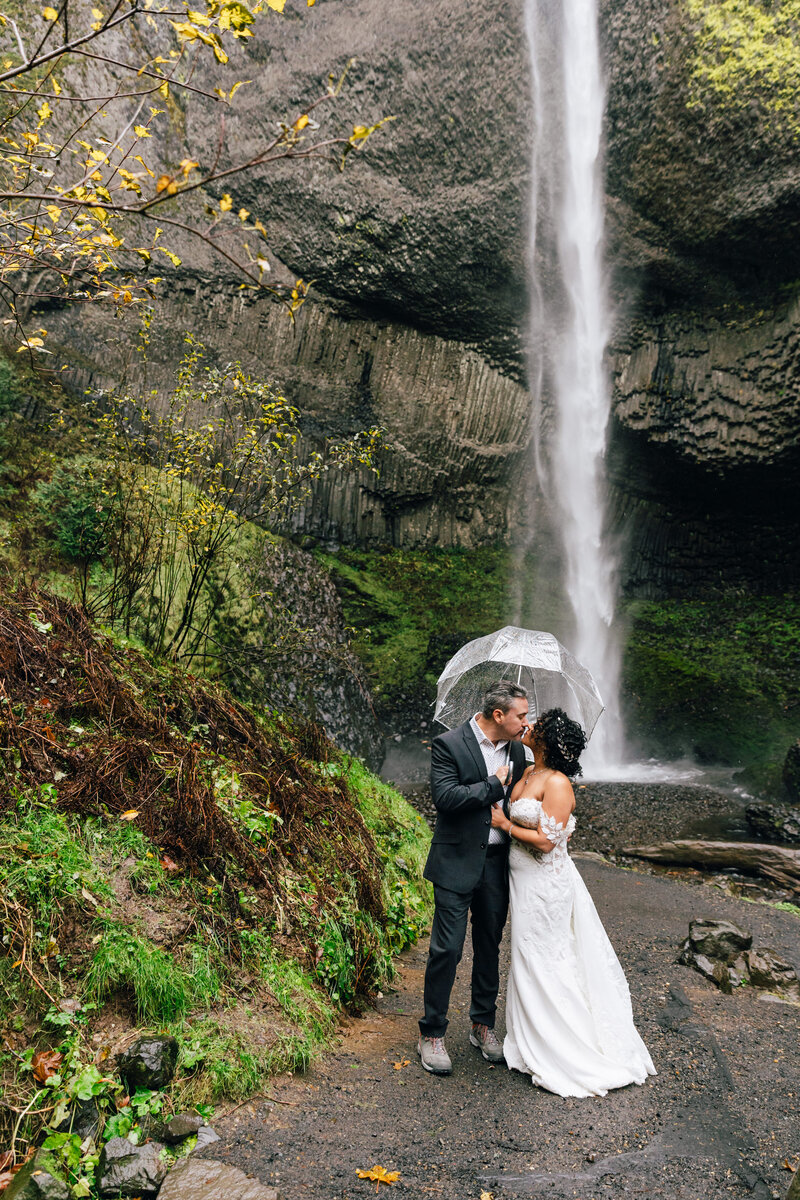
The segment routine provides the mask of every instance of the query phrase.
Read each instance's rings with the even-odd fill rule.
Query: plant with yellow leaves
[[[245,159],[223,164],[224,118],[220,123],[220,143],[186,156],[169,172],[151,166],[147,149],[163,136],[176,97],[197,96],[227,109],[246,80],[230,79],[227,87],[203,87],[201,73],[204,54],[227,69],[230,45],[251,38],[259,17],[283,13],[285,0],[147,0],[65,0],[40,8],[31,0],[0,0],[0,295],[9,332],[30,355],[46,353],[46,328],[36,326],[35,309],[60,301],[109,301],[119,307],[148,301],[162,280],[154,266],[179,268],[182,260],[169,243],[170,235],[197,238],[237,269],[246,287],[264,289],[281,299],[292,316],[304,301],[308,285],[301,280],[286,289],[268,283],[267,230],[226,191],[218,204],[205,203],[205,221],[170,202],[215,190],[242,173],[281,160],[326,156],[341,169],[349,152],[359,150],[384,121],[325,137],[311,114],[337,97],[345,79],[330,77],[325,91]],[[232,249],[224,233],[244,233],[240,247]],[[119,50],[122,32],[127,50]]]
[[[239,364],[215,365],[205,363],[203,348],[189,335],[174,389],[164,402],[155,392],[144,398],[125,393],[104,398],[96,420],[100,432],[92,506],[91,539],[81,532],[103,569],[88,573],[80,597],[89,612],[141,637],[156,651],[186,662],[209,653],[207,640],[216,600],[240,566],[241,534],[246,522],[269,529],[283,527],[294,510],[305,501],[314,480],[330,471],[370,467],[382,432],[376,427],[314,450],[304,445],[296,411],[269,383],[247,374]]]

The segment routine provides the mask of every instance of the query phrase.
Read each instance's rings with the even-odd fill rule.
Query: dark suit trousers
[[[508,908],[508,877],[506,848],[491,846],[488,851],[482,877],[472,892],[459,893],[434,884],[435,907],[424,987],[425,1018],[419,1022],[421,1035],[431,1037],[443,1037],[448,1025],[447,1012],[457,967],[463,952],[468,915],[471,911],[473,956],[470,1017],[472,1021],[494,1028],[499,980],[499,948]]]

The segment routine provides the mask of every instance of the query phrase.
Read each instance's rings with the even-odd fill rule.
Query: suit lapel
[[[469,722],[463,725],[463,740],[475,763],[483,778],[488,778],[486,764],[476,738]]]

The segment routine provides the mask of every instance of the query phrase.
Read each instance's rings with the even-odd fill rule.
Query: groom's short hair
[[[527,692],[525,688],[507,680],[501,680],[486,691],[483,698],[482,715],[487,719],[491,719],[494,713],[498,708],[505,714],[511,707],[514,700],[527,698]]]

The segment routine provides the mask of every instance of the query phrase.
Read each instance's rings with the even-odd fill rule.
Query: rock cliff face
[[[271,21],[241,51],[240,72],[250,80],[228,120],[225,153],[233,159],[255,150],[274,122],[318,94],[329,72],[339,73],[352,58],[346,87],[329,120],[339,128],[396,116],[341,173],[328,163],[288,164],[236,181],[235,200],[265,222],[274,252],[295,274],[315,280],[315,301],[302,310],[295,333],[269,302],[244,303],[235,283],[208,260],[180,277],[163,300],[152,353],[156,365],[173,360],[182,329],[192,327],[219,355],[238,356],[282,382],[305,415],[310,437],[378,422],[389,434],[379,478],[364,477],[319,493],[304,525],[314,536],[400,543],[475,544],[513,535],[529,437],[525,388],[527,189],[531,111],[522,0],[406,0],[325,0],[311,9],[289,0],[284,18]],[[628,535],[627,585],[634,592],[660,592],[722,583],[797,582],[797,524],[790,512],[800,494],[797,374],[800,258],[800,102],[791,82],[800,66],[800,37],[781,13],[792,6],[752,2],[739,15],[732,0],[601,0],[601,29],[608,74],[608,237],[618,318],[610,354],[615,383],[610,463],[615,513]],[[62,323],[62,341],[73,349],[77,378],[88,385],[109,377],[104,318],[88,314],[78,329],[68,316]],[[173,124],[164,159],[217,142],[216,115],[193,102]]]

